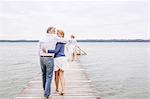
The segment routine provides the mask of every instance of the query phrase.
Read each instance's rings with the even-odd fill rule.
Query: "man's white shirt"
[[[54,53],[44,53],[42,49],[55,50],[55,49],[57,42],[66,42],[65,39],[61,38],[60,38],[55,34],[47,34],[43,36],[39,41],[39,55],[42,56],[54,56]]]

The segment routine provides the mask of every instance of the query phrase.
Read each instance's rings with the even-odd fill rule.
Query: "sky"
[[[66,38],[73,34],[78,38],[76,39],[150,39],[150,2],[146,0],[122,0],[124,1],[116,0],[99,0],[93,1],[87,0],[89,1],[83,0],[78,1],[72,0],[74,1],[60,0],[62,1],[54,0],[56,1],[50,0],[36,0],[38,1],[32,0],[0,0],[0,40],[16,40],[20,39],[29,40],[34,40],[38,39],[43,35],[45,35],[48,27],[51,26],[64,30]]]

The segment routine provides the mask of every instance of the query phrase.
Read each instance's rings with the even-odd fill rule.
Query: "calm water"
[[[93,83],[96,87],[98,92],[102,97],[102,99],[150,99],[150,44],[148,43],[89,43],[87,44],[82,44],[82,45],[87,52],[89,56],[85,56],[80,59],[82,64],[83,64],[86,69],[89,76]]]
[[[102,96],[102,99],[150,99],[150,43],[80,43],[80,46],[89,54],[81,57],[79,62],[84,66],[86,70],[89,77],[97,90],[98,94]],[[37,43],[0,43],[0,56],[1,54],[0,61],[0,99],[9,99],[21,90],[26,84],[29,81],[38,73],[40,72],[40,67],[37,55]]]

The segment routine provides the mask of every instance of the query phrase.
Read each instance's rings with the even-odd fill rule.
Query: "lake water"
[[[79,43],[79,44],[83,50],[84,49],[88,54],[89,55],[81,56],[79,61],[78,62],[82,65],[83,65],[88,75],[96,89],[98,94],[103,98],[101,99],[150,99],[150,43]],[[27,82],[31,80],[37,73],[41,72],[40,69],[39,61],[37,51],[37,43],[0,43],[0,95],[0,99],[10,99],[16,94],[25,86],[26,86]]]

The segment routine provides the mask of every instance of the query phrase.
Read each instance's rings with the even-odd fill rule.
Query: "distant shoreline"
[[[98,40],[92,39],[90,40],[76,40],[79,42],[150,42],[150,39],[145,40],[141,39],[110,39],[104,40],[102,39]],[[38,40],[0,40],[0,42],[38,42]]]

